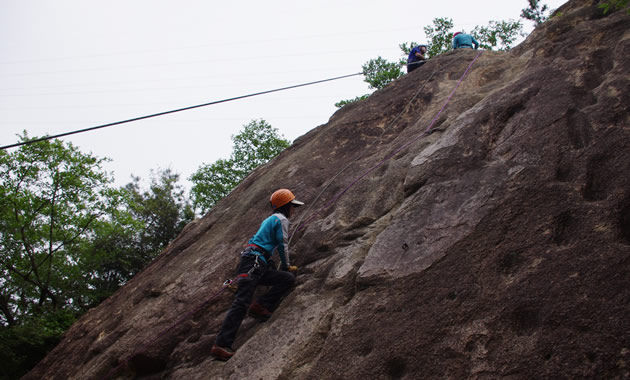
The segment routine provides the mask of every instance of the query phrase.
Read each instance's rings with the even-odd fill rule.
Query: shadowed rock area
[[[447,100],[478,52],[463,49],[443,54],[359,103],[341,108],[326,124],[313,129],[266,166],[260,167],[207,215],[191,224],[154,262],[119,291],[74,324],[57,347],[27,375],[26,379],[251,379],[579,378],[583,377],[624,378],[630,377],[630,91],[630,16],[620,10],[604,17],[594,1],[574,0],[566,5],[511,52],[482,52],[447,104]],[[291,188],[306,204],[292,219],[292,260],[300,269],[297,285],[268,322],[260,324],[246,318],[235,343],[236,355],[226,363],[213,360],[208,353],[232,298],[229,292],[218,293],[224,280],[233,276],[240,250],[269,213],[268,196],[279,187]]]

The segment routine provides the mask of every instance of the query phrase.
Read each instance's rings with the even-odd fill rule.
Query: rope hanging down
[[[0,150],[21,146],[52,139],[99,129],[146,119],[155,117],[212,105],[261,95],[301,87],[326,82],[345,78],[364,74],[361,72],[358,73],[350,74],[306,83],[259,92],[220,100],[192,106],[162,112],[111,123],[101,125],[82,129],[44,137],[13,144],[2,146],[1,145]]]

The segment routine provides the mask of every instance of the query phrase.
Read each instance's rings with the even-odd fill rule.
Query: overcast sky
[[[485,25],[491,20],[517,20],[527,0],[491,1],[487,0],[438,2],[418,1],[259,1],[123,0],[105,1],[71,0],[0,0],[0,146],[18,141],[16,135],[27,129],[30,136],[59,133],[246,94],[359,72],[363,63],[378,56],[395,61],[402,55],[397,44],[408,41],[426,42],[423,27],[439,16],[452,18],[457,29],[469,31],[476,25]],[[358,76],[107,128],[64,138],[87,152],[113,159],[105,168],[114,173],[117,185],[129,183],[131,174],[147,179],[151,169],[169,168],[181,174],[182,184],[202,164],[228,157],[231,151],[231,137],[252,119],[265,119],[291,141],[327,121],[335,111],[334,102],[368,93],[367,84]],[[542,1],[554,9],[563,4],[564,0]],[[532,22],[523,20],[526,33],[532,30]]]

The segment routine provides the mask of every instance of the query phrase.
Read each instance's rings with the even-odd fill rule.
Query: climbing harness
[[[228,290],[234,293],[238,290],[238,279],[249,277],[254,271],[260,267],[259,260],[262,260],[267,266],[268,264],[264,257],[262,253],[253,250],[246,253],[242,253],[242,256],[251,255],[255,257],[254,265],[250,268],[248,272],[239,274],[235,278],[225,280],[223,284],[223,288]]]
[[[251,275],[254,271],[260,267],[259,260],[260,258],[267,266],[267,262],[261,254],[257,252],[256,256],[255,254],[255,259],[254,264],[247,273],[247,276]]]
[[[240,256],[255,256],[256,258],[255,264],[257,268],[259,265],[258,260],[260,259],[266,265],[268,265],[268,259],[264,249],[255,244],[248,244],[247,249],[242,252]]]

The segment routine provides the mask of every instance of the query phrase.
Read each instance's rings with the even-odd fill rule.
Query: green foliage
[[[480,43],[480,47],[484,49],[493,50],[498,47],[498,50],[506,51],[510,49],[512,45],[522,30],[522,25],[520,21],[490,21],[488,26],[476,26],[470,34]]]
[[[427,50],[428,57],[434,57],[451,49],[453,34],[452,30],[454,26],[452,18],[434,18],[432,26],[426,26],[423,28],[428,41],[428,52]]]
[[[24,375],[33,367],[53,348],[58,344],[63,334],[76,319],[75,315],[67,311],[59,310],[55,312],[22,321],[19,325],[7,326],[0,326],[0,367],[0,379],[17,379]]]
[[[608,14],[611,10],[613,11],[619,9],[627,8],[627,13],[630,14],[629,1],[630,0],[609,0],[598,5],[598,7],[602,9],[604,14]]]
[[[91,238],[90,228],[113,206],[109,203],[109,185],[111,178],[102,170],[101,165],[105,160],[81,152],[69,143],[66,147],[60,140],[45,141],[23,146],[13,153],[4,152],[0,157],[0,263],[1,267],[0,288],[0,325],[15,325],[21,319],[64,309],[77,311],[82,303],[79,293],[86,291],[80,267],[84,259],[81,249]],[[29,140],[25,133],[21,140]]]
[[[541,5],[539,0],[528,0],[528,7],[521,10],[521,17],[528,20],[534,21],[536,25],[541,25],[549,17],[544,14],[548,9],[547,5]]]
[[[370,89],[381,89],[404,74],[400,68],[406,64],[408,56],[413,48],[419,44],[413,41],[398,44],[404,56],[397,62],[389,62],[381,57],[366,62],[363,66],[363,73]],[[509,50],[519,34],[522,30],[522,25],[520,21],[491,21],[488,26],[477,26],[471,34],[479,41],[482,48],[489,49]],[[454,24],[451,18],[435,18],[432,25],[423,27],[428,41],[426,58],[434,57],[452,49],[453,30]],[[364,99],[369,95],[365,95],[352,99],[339,101],[334,105],[339,108]]]
[[[221,159],[210,165],[206,164],[200,166],[190,179],[193,183],[191,191],[194,207],[200,209],[202,213],[209,211],[217,202],[226,196],[252,171],[257,167],[267,162],[288,147],[291,143],[278,135],[278,131],[264,120],[253,120],[244,126],[243,130],[236,136],[232,136],[233,150],[230,159]]]
[[[369,96],[369,94],[365,94],[365,95],[355,97],[354,99],[342,100],[336,103],[335,102],[335,106],[338,108],[342,108],[344,106],[358,102],[368,98]]]
[[[210,165],[205,164],[199,167],[195,173],[190,178],[194,185],[191,190],[191,194],[195,208],[199,208],[202,214],[210,210],[213,206],[230,193],[233,188],[243,179],[237,172],[233,170],[233,163],[231,159],[221,159]]]
[[[365,82],[368,83],[370,89],[381,89],[404,74],[401,68],[402,62],[390,62],[379,56],[378,58],[369,60],[362,67]],[[335,103],[336,107],[340,108],[348,104],[354,103],[365,99],[369,97],[369,93],[364,95],[355,97],[354,99],[344,100]]]
[[[89,287],[93,290],[86,301],[89,306],[96,305],[109,296],[141,270],[157,256],[183,229],[194,217],[194,212],[182,188],[178,183],[179,175],[168,169],[153,172],[148,190],[140,189],[140,177],[134,177],[132,181],[116,193],[116,207],[112,209],[105,219],[97,221],[93,227],[94,238],[84,249],[86,258],[84,269]]]
[[[130,195],[122,190],[118,195],[119,206],[110,212],[106,219],[99,220],[93,225],[92,230],[94,235],[93,240],[84,245],[85,259],[83,265],[83,269],[85,273],[85,280],[91,290],[86,296],[84,303],[86,308],[97,305],[112,294],[138,272],[152,257],[142,255],[146,250],[138,246],[138,236],[144,228],[142,221],[134,219],[129,209],[128,203],[132,202]]]
[[[84,309],[87,294],[91,291],[85,279],[84,264],[87,258],[83,249],[93,237],[92,229],[99,220],[112,209],[110,184],[112,178],[100,167],[105,160],[83,153],[73,146],[57,140],[39,142],[22,146],[12,153],[0,152],[0,336],[0,361],[2,365],[2,376],[10,378],[25,373],[56,344],[65,330]],[[25,132],[20,141],[30,140]]]
[[[179,175],[166,168],[157,173],[153,172],[149,189],[144,191],[140,189],[140,178],[136,177],[124,188],[129,196],[126,201],[133,221],[139,222],[142,227],[136,234],[135,240],[138,252],[143,256],[153,257],[167,246],[172,239],[178,235],[181,231],[194,217],[194,211],[185,195],[185,191],[178,183]]]
[[[379,56],[378,58],[370,60],[363,65],[363,74],[365,77],[364,81],[368,83],[370,89],[381,89],[404,74],[400,67],[399,63],[395,62],[390,62]]]
[[[232,157],[233,169],[243,178],[256,168],[261,165],[267,162],[285,149],[290,146],[290,142],[278,135],[278,130],[274,128],[264,120],[253,120],[246,124],[240,133],[232,137],[233,145]]]
[[[152,181],[149,190],[141,191],[138,179],[121,189],[111,188],[112,178],[101,167],[105,159],[82,153],[74,145],[55,140],[24,145],[11,153],[0,151],[0,339],[1,378],[15,378],[26,372],[54,346],[75,318],[110,295],[139,271],[173,239],[195,215],[177,181],[179,177],[168,170],[160,172]],[[22,141],[30,140],[25,132]]]

